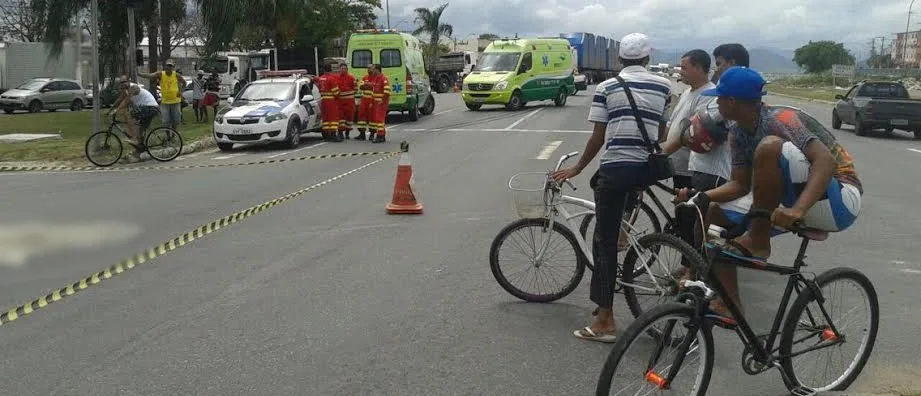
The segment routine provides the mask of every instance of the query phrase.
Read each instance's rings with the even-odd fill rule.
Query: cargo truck
[[[586,77],[586,84],[595,84],[614,77],[621,67],[618,57],[619,41],[585,32],[561,33],[560,38],[566,38],[575,52],[577,72]]]

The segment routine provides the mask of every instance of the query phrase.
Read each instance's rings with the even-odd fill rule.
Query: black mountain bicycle
[[[717,245],[711,245],[704,254],[723,263],[789,276],[788,281],[769,333],[757,335],[739,308],[728,297],[723,300],[732,317],[720,316],[709,309],[709,302],[717,295],[726,296],[725,288],[699,253],[686,256],[687,261],[697,274],[706,274],[701,280],[684,280],[677,302],[661,304],[642,313],[616,342],[602,369],[595,395],[609,395],[613,383],[617,384],[618,394],[630,393],[630,380],[636,380],[637,395],[656,390],[672,389],[684,377],[677,375],[686,363],[699,363],[697,368],[681,372],[693,374],[691,395],[706,395],[713,367],[714,343],[711,331],[714,325],[735,331],[745,347],[741,359],[742,368],[749,375],[759,374],[777,367],[788,390],[794,395],[814,395],[818,392],[846,389],[858,376],[872,353],[879,327],[879,309],[877,293],[870,280],[858,270],[844,267],[830,269],[810,279],[803,271],[805,254],[809,242],[826,240],[829,233],[804,228],[799,223],[790,230],[803,239],[792,267],[776,265],[757,259],[739,257]],[[769,211],[751,210],[738,225],[729,231],[711,225],[710,236],[730,240],[744,234],[753,218],[771,216]],[[851,283],[862,296],[862,302],[845,302],[839,307],[827,301],[838,294],[834,286],[839,283]],[[853,326],[844,318],[830,319],[837,308],[851,313],[863,309],[868,315],[864,321]],[[827,365],[833,358],[847,355],[846,347],[855,347],[855,352],[836,368],[830,369]],[[825,352],[816,362],[799,365],[800,358],[811,352]],[[835,372],[829,378],[812,381],[806,378],[807,371],[828,374]],[[643,355],[634,362],[628,357],[634,347],[640,348]],[[641,336],[649,334],[654,341],[652,345],[640,345]],[[685,336],[672,336],[673,331],[687,331]],[[795,290],[797,295],[787,313],[787,307]],[[626,378],[613,379],[615,374],[624,374]],[[794,346],[805,344],[801,350],[794,351]],[[671,347],[678,350],[666,353]]]
[[[123,138],[140,151],[146,152],[157,161],[165,162],[173,160],[180,155],[183,147],[183,140],[180,134],[172,128],[162,126],[146,132],[150,125],[138,125],[138,133],[143,137],[141,146],[134,144],[122,126],[124,122],[118,121],[114,113],[107,130],[96,132],[87,139],[85,146],[85,154],[88,160],[97,166],[106,167],[113,165],[121,159],[124,150],[122,139]],[[106,157],[106,153],[111,155]]]

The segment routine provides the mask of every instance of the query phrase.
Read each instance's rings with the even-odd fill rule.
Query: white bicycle
[[[579,218],[595,213],[595,202],[576,197],[562,194],[561,186],[549,176],[561,168],[566,161],[580,152],[572,152],[561,157],[552,171],[519,173],[510,178],[509,187],[515,194],[515,205],[520,218],[504,227],[495,238],[490,249],[490,266],[494,276],[502,288],[517,298],[530,302],[550,302],[563,298],[575,290],[580,283],[586,268],[594,270],[592,249],[579,229]],[[633,225],[639,213],[640,204],[631,213],[627,213],[622,224],[622,231],[626,233],[627,250],[622,263],[618,265],[614,292],[623,291],[628,305],[635,318],[644,311],[639,299],[644,296],[651,296],[662,301],[678,294],[678,272],[685,256],[696,254],[693,248],[675,235],[659,232],[642,235]],[[500,265],[500,259],[505,257],[504,246],[526,255],[526,274],[534,273],[530,285],[541,286],[562,277],[563,284],[546,292],[527,292],[510,278],[517,279],[520,272],[508,271],[506,266]],[[677,259],[671,267],[665,264],[665,249],[676,252]],[[534,184],[530,187],[522,186],[521,180],[531,177]],[[563,205],[571,205],[578,208],[572,213]],[[548,271],[545,277],[537,273],[543,270]],[[577,190],[570,182],[566,182],[572,189]],[[561,253],[573,257],[558,257]]]

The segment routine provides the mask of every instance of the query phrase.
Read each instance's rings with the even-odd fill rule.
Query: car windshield
[[[48,81],[38,80],[31,80],[15,88],[19,90],[30,91],[35,91],[39,89],[45,85]]]
[[[242,100],[251,101],[280,101],[293,100],[294,86],[291,82],[281,82],[279,83],[255,83],[247,85],[234,99],[236,101]]]
[[[484,53],[480,59],[475,69],[477,71],[515,71],[517,67],[521,54],[519,53]]]

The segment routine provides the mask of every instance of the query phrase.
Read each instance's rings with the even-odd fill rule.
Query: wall
[[[0,44],[0,50],[2,61],[0,68],[0,87],[9,89],[13,88],[30,79],[38,77],[50,77],[72,79],[89,82],[91,68],[78,63],[78,56],[86,56],[78,52],[78,46],[74,43],[65,43],[60,55],[56,59],[50,56],[51,44],[43,43],[31,43],[5,42]]]

